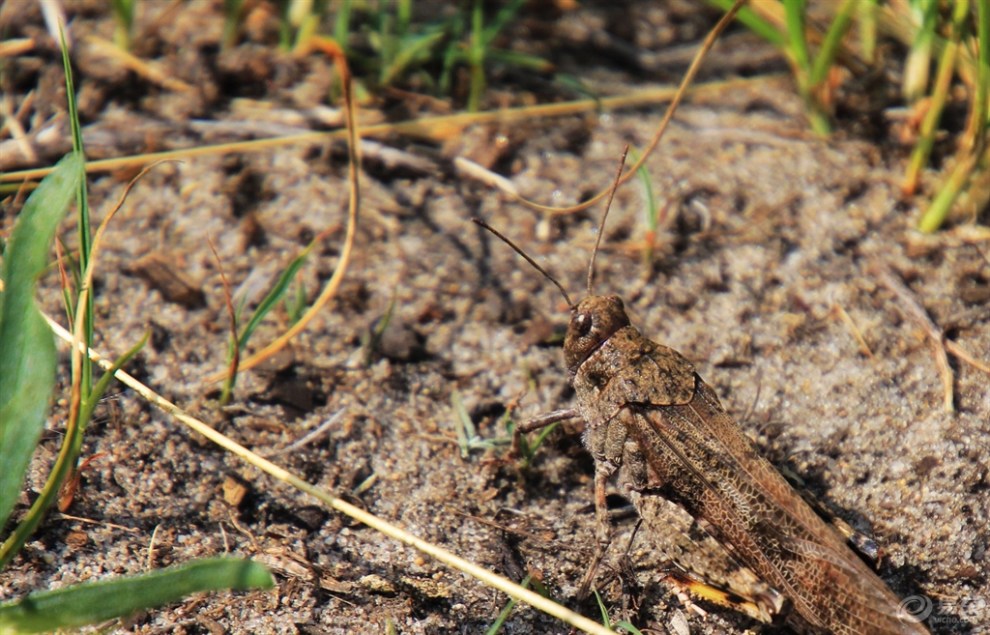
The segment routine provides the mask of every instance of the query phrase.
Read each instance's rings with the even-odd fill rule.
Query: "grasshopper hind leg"
[[[678,591],[678,595],[684,602],[685,596],[707,602],[739,612],[757,621],[768,624],[775,622],[779,616],[787,613],[789,609],[786,599],[781,593],[761,583],[755,584],[749,592],[745,594],[727,589],[708,582],[695,575],[681,569],[673,564],[662,580]]]
[[[671,587],[680,600],[695,613],[704,615],[705,611],[697,604],[724,607],[762,623],[780,625],[792,611],[784,595],[767,583],[749,568],[741,564],[726,546],[717,541],[694,519],[678,505],[655,495],[632,492],[631,496],[639,511],[652,545],[660,558],[651,563],[642,563],[657,574],[659,584]]]

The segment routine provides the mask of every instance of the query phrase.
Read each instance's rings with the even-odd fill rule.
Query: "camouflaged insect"
[[[573,413],[585,421],[583,443],[596,461],[595,496],[602,542],[608,541],[604,486],[613,475],[640,512],[650,497],[661,496],[680,505],[742,564],[749,568],[774,591],[754,598],[758,617],[782,619],[798,632],[867,635],[921,634],[929,631],[903,609],[899,599],[850,548],[836,530],[824,522],[752,444],[721,405],[715,393],[695,371],[693,365],[677,351],[646,339],[629,321],[619,296],[591,296],[574,305],[564,344],[564,353],[578,405]]]

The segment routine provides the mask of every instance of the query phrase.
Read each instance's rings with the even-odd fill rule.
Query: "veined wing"
[[[697,377],[694,399],[683,405],[668,405],[637,402],[632,394],[622,415],[662,488],[663,493],[685,507],[693,516],[705,522],[717,539],[728,547],[740,561],[789,598],[808,629],[828,629],[837,633],[924,633],[928,631],[900,611],[898,598],[849,548],[838,535],[799,496],[768,461],[763,458],[721,406],[713,391]]]

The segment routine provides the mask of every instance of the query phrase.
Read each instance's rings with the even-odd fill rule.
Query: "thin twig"
[[[944,333],[931,319],[925,310],[916,300],[907,286],[896,277],[888,267],[882,265],[877,268],[879,273],[880,281],[893,293],[908,316],[918,323],[931,341],[933,353],[943,388],[943,402],[945,410],[950,412],[954,411],[954,379],[946,350]]]
[[[33,148],[26,132],[13,108],[13,98],[9,95],[5,95],[0,101],[0,112],[3,116],[3,124],[0,128],[0,134],[7,130],[10,134],[12,139],[18,144],[22,154],[32,163],[37,163],[38,157]]]
[[[130,527],[108,522],[104,520],[98,520],[59,512],[54,518],[73,521],[77,522],[105,527],[135,534],[141,533],[141,529]]]
[[[861,331],[855,322],[845,309],[840,304],[836,302],[833,306],[832,310],[848,328],[857,342],[861,353],[871,359],[875,358]]]
[[[976,358],[954,341],[947,338],[944,341],[944,345],[947,351],[962,361],[969,364],[973,367],[985,373],[990,374],[990,365]]]
[[[231,343],[231,353],[227,373],[226,381],[220,403],[225,403],[230,397],[233,391],[238,371],[240,359],[240,344],[238,334],[238,324],[237,313],[233,304],[233,293],[223,267],[223,263],[210,236],[207,236],[208,244],[216,262],[223,287],[225,302],[228,314]]]
[[[322,437],[328,430],[339,422],[346,410],[341,409],[332,415],[316,428],[286,447],[267,455],[271,457],[281,456],[288,453],[297,451],[316,440]]]

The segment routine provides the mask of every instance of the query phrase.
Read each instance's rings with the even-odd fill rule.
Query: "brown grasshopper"
[[[553,412],[522,427],[529,431],[569,417],[584,420],[583,443],[596,462],[594,484],[599,547],[585,583],[590,583],[610,536],[606,503],[606,484],[613,475],[640,513],[659,496],[679,504],[727,550],[772,589],[751,600],[750,616],[781,620],[799,632],[815,634],[883,635],[928,633],[926,628],[902,608],[899,599],[852,550],[834,528],[826,524],[763,456],[724,409],[714,391],[700,377],[689,360],[671,348],[652,342],[631,325],[619,296],[591,294],[596,246],[589,261],[588,296],[574,304],[560,283],[508,239],[477,218],[475,222],[498,236],[559,288],[572,313],[564,341],[564,357],[578,401],[575,409]],[[719,592],[714,590],[706,597],[718,601]]]

